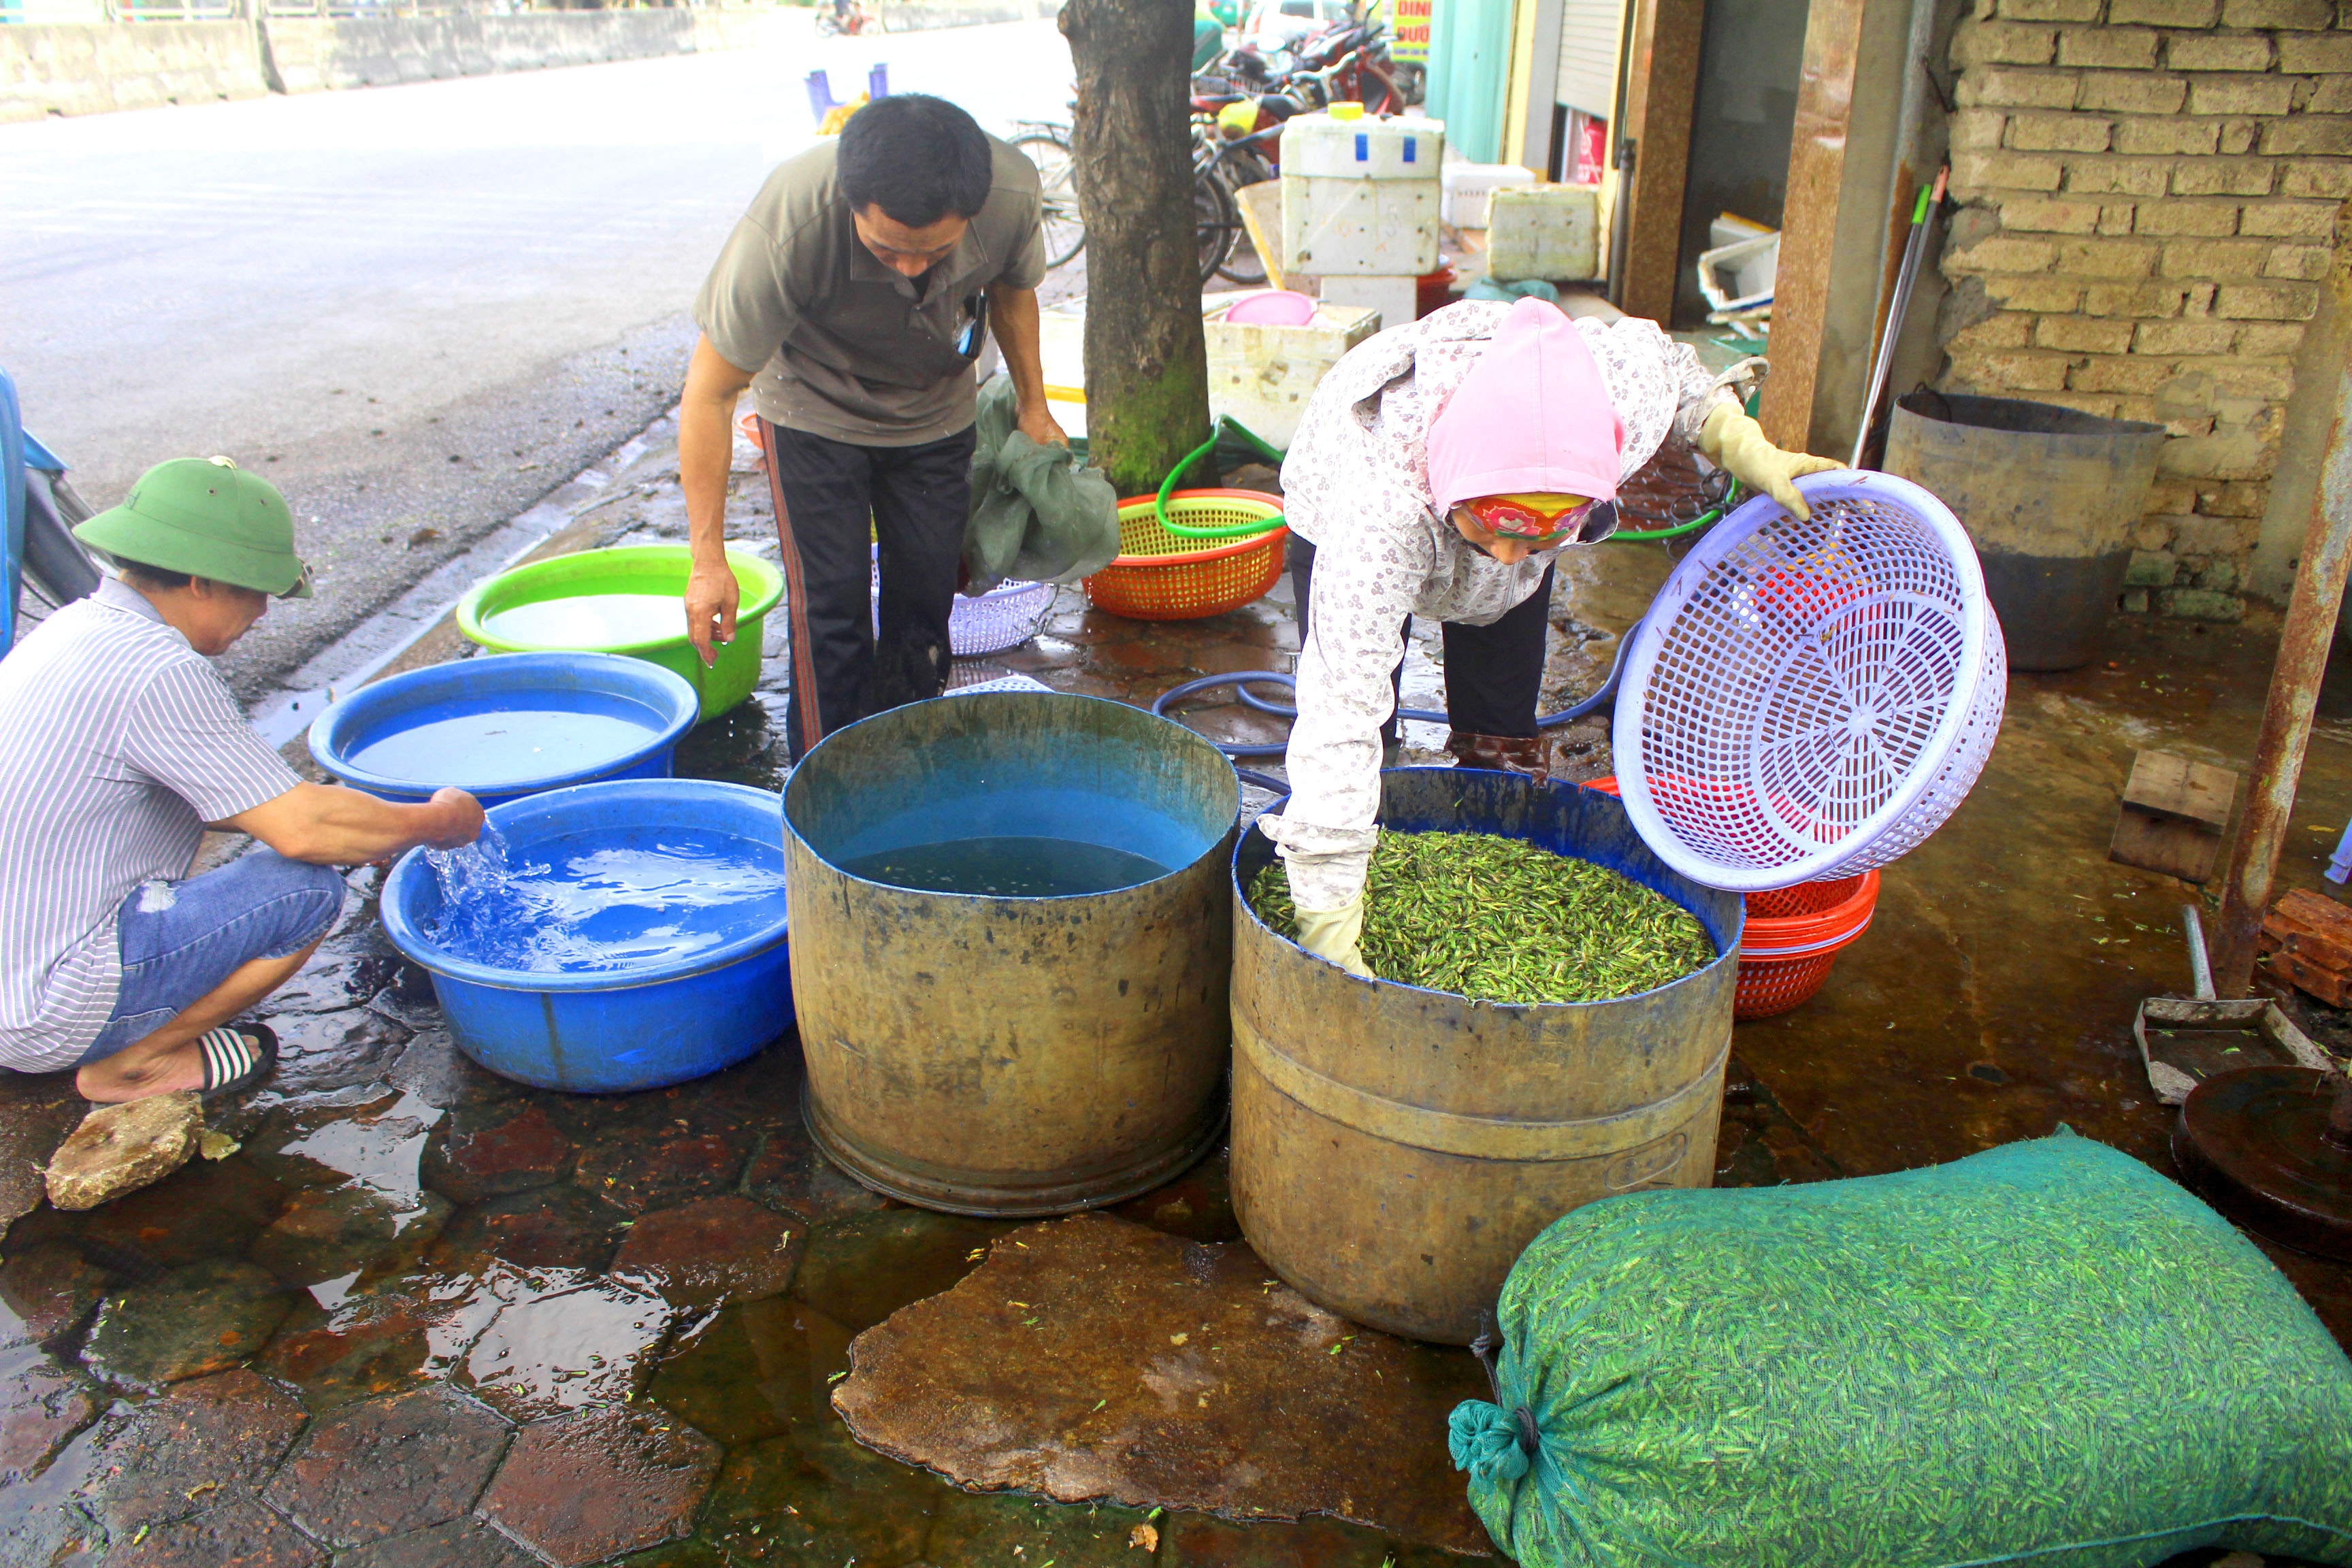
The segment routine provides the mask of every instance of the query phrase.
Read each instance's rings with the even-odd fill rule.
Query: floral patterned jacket
[[[1534,592],[1558,548],[1506,567],[1470,546],[1433,508],[1424,454],[1428,429],[1510,308],[1507,302],[1464,301],[1376,335],[1349,353],[1314,390],[1282,470],[1288,526],[1316,547],[1307,637],[1297,664],[1298,717],[1289,737],[1286,762],[1293,792],[1284,816],[1257,819],[1286,859],[1297,908],[1339,910],[1360,893],[1376,834],[1381,728],[1394,704],[1390,678],[1403,655],[1400,629],[1408,615],[1469,625],[1490,625]],[[1607,381],[1625,433],[1621,479],[1643,468],[1671,432],[1695,445],[1702,423],[1719,402],[1738,402],[1759,362],[1710,376],[1694,352],[1646,320],[1576,321]]]

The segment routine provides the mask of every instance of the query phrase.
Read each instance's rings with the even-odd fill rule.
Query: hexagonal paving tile
[[[247,1500],[239,1501],[150,1531],[115,1548],[105,1560],[110,1568],[305,1568],[327,1563],[327,1553],[282,1519]]]
[[[28,1475],[48,1462],[71,1436],[95,1418],[100,1405],[87,1381],[37,1350],[24,1347],[0,1355],[0,1480]]]
[[[804,1221],[795,1221],[738,1194],[722,1194],[646,1214],[633,1226],[611,1266],[614,1276],[641,1280],[675,1305],[701,1306],[724,1301],[751,1301],[781,1294],[788,1289],[810,1229]]]
[[[470,1518],[454,1521],[346,1552],[339,1556],[336,1568],[539,1568],[539,1560],[480,1521]]]
[[[388,1194],[362,1182],[298,1193],[285,1210],[256,1240],[248,1257],[290,1285],[308,1286],[373,1269],[380,1275],[413,1265],[434,1243],[454,1205],[431,1191]]]
[[[739,1129],[730,1127],[698,1131],[677,1128],[650,1139],[609,1138],[581,1155],[572,1179],[579,1186],[634,1214],[725,1190],[734,1184],[750,1154],[751,1135]]]
[[[490,1411],[445,1390],[433,1388],[350,1405],[320,1418],[267,1489],[266,1500],[312,1534],[339,1546],[350,1546],[417,1531],[459,1517],[469,1510],[504,1450],[510,1429]]]
[[[96,1308],[105,1290],[108,1278],[68,1247],[53,1243],[31,1247],[0,1265],[0,1345],[46,1342],[77,1329]]]
[[[627,1215],[613,1205],[571,1186],[514,1194],[463,1209],[447,1223],[429,1259],[435,1266],[455,1271],[479,1271],[499,1261],[524,1268],[570,1268],[596,1271],[611,1258]]]
[[[355,1007],[330,1013],[280,1016],[271,1024],[279,1039],[281,1055],[268,1088],[281,1095],[312,1094],[355,1087],[381,1079],[412,1037],[412,1030],[366,1007]]]
[[[608,1279],[539,1293],[521,1289],[469,1350],[457,1379],[509,1418],[525,1422],[594,1405],[626,1402],[648,1374],[650,1360],[666,1338],[677,1310],[659,1299]]]
[[[570,1173],[575,1146],[540,1104],[493,1105],[477,1113],[460,1112],[448,1126],[436,1131],[425,1150],[421,1173],[429,1185],[460,1203],[476,1203],[550,1184]]]
[[[83,1356],[86,1365],[108,1378],[144,1385],[159,1384],[228,1370],[257,1352],[290,1307],[280,1283],[267,1271],[249,1264],[207,1259],[172,1271],[152,1286],[139,1286],[109,1298],[101,1307]]]
[[[100,1439],[98,1468],[84,1489],[88,1507],[117,1539],[253,1496],[293,1442],[308,1416],[295,1400],[247,1368],[174,1384],[162,1398],[117,1409],[128,1418]]]
[[[256,1236],[282,1211],[290,1191],[242,1158],[216,1161],[194,1160],[161,1181],[70,1221],[92,1259],[127,1279],[137,1279],[154,1269],[168,1270],[206,1258],[241,1256]]]
[[[520,1431],[477,1510],[561,1568],[571,1568],[685,1535],[719,1468],[721,1450],[709,1439],[665,1412],[602,1408],[530,1426]]]

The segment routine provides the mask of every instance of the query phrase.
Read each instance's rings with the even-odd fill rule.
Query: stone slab
[[[603,1407],[523,1427],[478,1506],[478,1513],[560,1568],[572,1568],[685,1536],[719,1468],[719,1445],[664,1411]]]
[[[354,1546],[411,1532],[459,1518],[469,1510],[503,1454],[509,1434],[506,1424],[477,1404],[440,1390],[428,1390],[349,1405],[319,1418],[267,1489],[266,1500],[312,1535],[338,1546]]]
[[[1491,1548],[1446,1458],[1446,1416],[1455,1404],[1486,1392],[1483,1377],[1466,1352],[1412,1343],[1350,1325],[1279,1284],[1247,1247],[1197,1244],[1092,1214],[1022,1229],[997,1240],[982,1267],[946,1293],[907,1308],[854,1342],[852,1375],[835,1389],[834,1403],[863,1442],[976,1489],[1022,1488],[1066,1502],[1102,1499],[1260,1520],[1328,1515],[1402,1538],[1478,1555]]]
[[[85,1487],[86,1507],[119,1540],[172,1521],[255,1497],[304,1426],[307,1415],[294,1399],[247,1368],[178,1384],[161,1397],[137,1405],[123,1404],[98,1447],[99,1468]]]
[[[782,1294],[790,1286],[809,1234],[807,1223],[776,1212],[739,1194],[706,1197],[642,1215],[630,1228],[611,1267],[612,1275],[639,1283],[677,1306],[708,1306],[724,1302],[754,1300]]]
[[[82,1358],[92,1370],[118,1383],[153,1386],[236,1368],[260,1351],[291,1304],[276,1278],[250,1264],[206,1258],[170,1272],[153,1285],[137,1286],[108,1299],[101,1307]]]
[[[87,1210],[153,1184],[194,1157],[204,1121],[201,1099],[195,1092],[184,1090],[92,1109],[55,1151],[45,1175],[49,1201],[61,1210]]]

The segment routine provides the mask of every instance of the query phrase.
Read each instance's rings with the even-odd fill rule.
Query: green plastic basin
[[[649,625],[600,636],[594,628],[602,616],[584,604],[575,615],[541,615],[540,626],[517,626],[514,612],[562,601],[591,601],[622,595],[666,597],[681,603],[690,571],[690,552],[686,545],[659,544],[602,549],[559,556],[519,566],[478,584],[461,599],[456,616],[467,638],[494,651],[591,651],[639,658],[677,673],[696,688],[703,721],[723,713],[751,694],[760,675],[765,615],[782,597],[783,584],[780,571],[757,556],[730,550],[727,554],[740,588],[736,637],[717,648],[715,662],[707,668],[686,637],[682,606],[676,616],[674,632],[655,633]],[[633,617],[619,615],[611,621],[622,625]],[[619,604],[643,605],[641,600],[622,599]]]

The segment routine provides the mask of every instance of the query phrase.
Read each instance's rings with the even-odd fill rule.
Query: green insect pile
[[[1717,953],[1696,918],[1664,896],[1591,862],[1557,855],[1521,840],[1493,835],[1382,832],[1370,861],[1361,948],[1366,963],[1380,978],[1486,1001],[1516,1004],[1593,1002],[1632,995],[1669,983],[1704,967]],[[1298,928],[1285,867],[1278,858],[1255,876],[1247,892],[1252,908],[1276,932],[1295,940]]]

